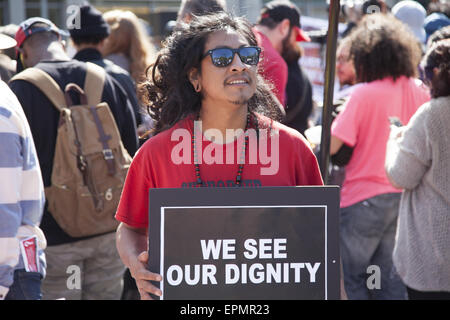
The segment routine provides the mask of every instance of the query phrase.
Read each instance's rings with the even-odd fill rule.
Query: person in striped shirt
[[[30,299],[40,299],[41,295],[40,285],[42,279],[45,275],[45,258],[44,251],[46,244],[45,237],[39,228],[45,201],[43,183],[39,164],[30,128],[22,108],[16,97],[5,82],[0,80],[0,300],[7,299],[25,300]],[[3,38],[8,36],[0,35],[0,49],[7,48],[9,44],[15,45],[15,40]]]

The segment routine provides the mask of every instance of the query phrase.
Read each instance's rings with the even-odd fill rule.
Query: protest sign
[[[194,300],[215,299],[339,299],[338,201],[338,189],[334,187],[263,187],[257,188],[150,189],[149,240],[149,267],[151,271],[160,273],[164,279],[159,285],[163,293],[162,299],[190,299]]]

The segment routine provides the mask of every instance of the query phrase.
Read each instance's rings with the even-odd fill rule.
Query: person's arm
[[[161,275],[150,272],[147,268],[148,259],[149,259],[147,248],[147,230],[144,228],[135,228],[124,223],[121,223],[117,229],[116,240],[117,248],[122,261],[129,269],[131,274],[135,281],[142,300],[152,300],[150,293],[161,297],[162,293],[161,290],[152,284],[150,281],[161,281],[162,279]]]
[[[330,144],[330,155],[332,155],[336,154],[343,145],[344,143],[343,141],[335,136],[332,135],[331,137]]]
[[[44,188],[36,150],[29,123],[17,98],[7,86],[0,81],[1,91],[1,105],[8,105],[12,108],[1,108],[0,117],[0,169],[1,173],[0,189],[0,300],[5,298],[8,289],[13,283],[13,271],[21,259],[20,253],[20,238],[37,235],[39,254],[40,256],[46,245],[45,237],[38,227],[41,220],[45,202],[44,195]],[[40,269],[42,274],[46,265],[41,264]],[[26,96],[30,91],[25,91]],[[16,81],[26,84],[24,81]]]
[[[19,241],[16,236],[22,220],[22,211],[19,203],[22,184],[22,154],[19,130],[13,123],[10,118],[12,115],[6,108],[2,114],[0,111],[0,137],[2,137],[0,145],[0,169],[2,173],[2,178],[0,181],[0,279],[0,301],[5,298],[13,281],[13,271],[19,260],[20,251],[19,246]]]
[[[357,141],[361,112],[360,107],[361,103],[357,97],[351,97],[346,104],[342,109],[333,121],[331,127],[330,150],[330,156],[336,155],[339,151],[340,153],[342,147],[353,148]]]
[[[430,142],[426,132],[427,120],[427,116],[425,111],[420,109],[411,119],[407,127],[395,128],[391,132],[386,148],[385,171],[388,179],[395,188],[402,189],[413,189],[421,182],[423,177],[431,165],[431,155]]]
[[[387,143],[386,161],[385,166],[386,175],[388,179],[388,180],[393,187],[397,189],[402,189],[402,187],[398,186],[390,175],[389,163],[396,160],[390,159],[392,158],[393,150],[398,147],[397,142],[398,144],[398,140],[403,134],[404,127],[399,128],[391,125],[391,129],[390,136]],[[398,150],[394,151],[398,153]]]

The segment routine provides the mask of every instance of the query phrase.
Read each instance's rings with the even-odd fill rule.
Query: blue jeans
[[[14,271],[14,282],[10,288],[5,300],[41,300],[42,296],[41,291],[41,287],[42,275],[37,272],[26,272],[25,269],[18,269]]]
[[[406,288],[399,277],[393,264],[392,255],[395,242],[395,238],[399,205],[401,194],[397,193],[379,195],[365,200],[340,210],[340,230],[341,252],[344,276],[344,285],[349,299],[379,299],[386,300],[399,299],[403,300],[407,298]]]

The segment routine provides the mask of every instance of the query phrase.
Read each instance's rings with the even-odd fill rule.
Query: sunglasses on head
[[[203,59],[210,54],[212,62],[216,67],[225,67],[229,65],[233,61],[235,53],[237,53],[242,63],[250,65],[257,65],[259,61],[259,58],[261,50],[259,47],[253,46],[248,46],[244,47],[241,47],[237,49],[227,48],[216,48],[208,51],[204,54]]]

